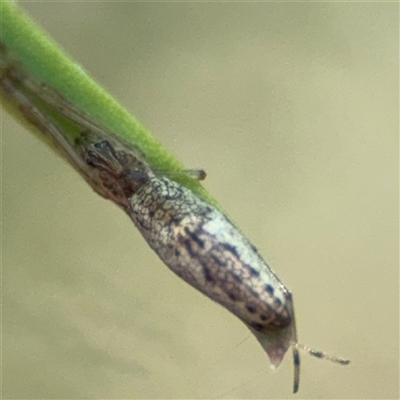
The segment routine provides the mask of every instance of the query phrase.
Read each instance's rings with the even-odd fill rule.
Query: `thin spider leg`
[[[294,347],[304,351],[313,356],[317,358],[323,359],[339,364],[343,365],[347,365],[351,362],[350,361],[349,359],[345,359],[335,356],[329,354],[325,352],[317,350],[303,344],[299,343],[296,343],[292,345],[294,346]]]
[[[185,169],[183,170],[177,171],[157,170],[155,172],[163,174],[167,174],[171,177],[186,175],[196,180],[203,180],[205,179],[207,175],[204,169]]]
[[[38,128],[39,131],[44,135],[43,139],[51,144],[54,149],[67,161],[71,164],[78,173],[97,191],[102,191],[95,177],[93,171],[88,165],[80,152],[80,149],[70,143],[65,137],[61,129],[53,119],[43,113],[31,100],[27,95],[17,88],[4,74],[1,78],[1,88],[8,94],[8,98],[17,105],[19,109],[28,121]]]

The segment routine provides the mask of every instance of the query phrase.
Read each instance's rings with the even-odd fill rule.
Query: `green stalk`
[[[183,169],[183,165],[123,107],[97,83],[73,60],[63,51],[59,45],[42,30],[13,2],[0,0],[0,43],[6,46],[8,51],[17,62],[21,64],[28,76],[54,89],[77,108],[81,110],[92,118],[98,124],[105,127],[119,137],[131,144],[142,152],[150,166],[157,170],[171,172],[174,180],[190,189],[197,195],[216,207],[221,208],[216,201],[202,186],[199,182],[183,174],[172,174]],[[35,128],[24,120],[24,117],[3,93],[7,110],[23,124],[34,132]],[[76,139],[80,133],[71,125],[71,129],[65,128],[63,132],[69,142]]]

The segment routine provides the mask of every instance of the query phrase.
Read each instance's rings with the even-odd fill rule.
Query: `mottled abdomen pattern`
[[[219,211],[199,198],[188,189],[163,176],[158,176],[135,152],[129,153],[106,140],[102,140],[82,147],[84,156],[90,168],[91,179],[100,183],[94,188],[105,197],[111,199],[126,211],[151,247],[171,270],[191,285],[235,314],[249,327],[267,353],[273,365],[279,366],[289,346],[297,343],[293,306],[291,294],[277,277],[242,233]],[[296,361],[297,352],[294,347]]]
[[[284,328],[290,326],[292,315],[290,294],[269,268],[255,249],[223,214],[200,199],[187,189],[166,178],[150,176],[148,182],[131,197],[131,218],[149,244],[171,270],[190,284],[228,309],[257,331],[271,331],[271,327]]]

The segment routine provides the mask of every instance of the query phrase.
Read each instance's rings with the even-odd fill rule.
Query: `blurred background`
[[[399,396],[399,354],[398,119],[399,101],[398,4],[392,3],[210,3],[24,2],[21,6],[189,168],[202,167],[209,173],[204,184],[262,253],[293,294],[300,342],[352,360],[346,368],[302,354],[301,386],[296,399],[393,399]],[[117,207],[97,196],[71,168],[4,112],[2,118],[3,210],[3,398],[48,399],[117,398],[291,398],[293,366],[290,352],[279,370],[272,371],[263,350],[240,321],[174,276],[149,248],[129,219]]]

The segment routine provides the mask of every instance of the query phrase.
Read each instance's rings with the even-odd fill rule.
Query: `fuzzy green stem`
[[[124,108],[108,93],[98,84],[75,62],[13,2],[0,0],[0,15],[1,21],[0,40],[7,48],[10,53],[23,67],[25,72],[32,78],[54,89],[76,107],[88,115],[98,124],[107,128],[115,134],[141,150],[150,166],[156,170],[175,172],[184,168],[180,162],[166,149]],[[199,182],[182,174],[173,178],[211,204],[220,208],[215,200],[202,186]],[[65,129],[64,135],[70,135],[69,140],[77,136],[76,130]],[[17,112],[11,111],[14,116],[23,117]],[[6,105],[8,109],[13,107],[11,103]]]

